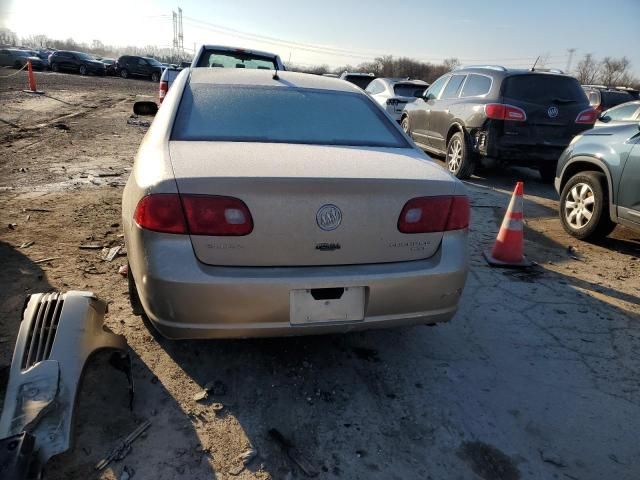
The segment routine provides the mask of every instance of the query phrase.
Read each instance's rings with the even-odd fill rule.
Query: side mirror
[[[601,114],[598,118],[598,120],[604,123],[608,123],[611,119],[612,118],[605,114]]]
[[[133,108],[134,114],[144,116],[155,116],[158,111],[158,106],[155,102],[149,101],[139,101],[135,102]]]

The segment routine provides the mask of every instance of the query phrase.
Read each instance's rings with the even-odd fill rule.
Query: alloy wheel
[[[404,117],[401,122],[401,127],[405,133],[409,134],[409,124],[408,117]]]
[[[459,139],[455,138],[450,144],[448,148],[447,155],[447,165],[450,172],[455,173],[459,171],[462,161],[462,145]]]
[[[570,226],[575,229],[580,229],[586,226],[593,216],[595,204],[595,196],[591,187],[585,183],[576,183],[566,196],[564,207],[565,213],[565,219]]]

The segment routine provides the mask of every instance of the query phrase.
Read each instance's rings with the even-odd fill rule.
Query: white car
[[[600,115],[594,127],[600,127],[608,125],[613,125],[623,123],[636,122],[640,121],[640,100],[636,100],[621,104],[607,110]]]
[[[366,87],[365,91],[379,104],[388,112],[391,117],[400,122],[402,112],[406,104],[413,101],[430,86],[428,83],[421,80],[412,80],[404,78],[378,78],[373,81]]]
[[[227,46],[209,45],[202,45],[196,54],[190,67],[193,68],[225,68],[242,69],[285,70],[285,67],[279,55],[273,53]],[[183,68],[166,68],[164,71],[160,80],[159,91],[159,102],[162,103],[173,82]]]

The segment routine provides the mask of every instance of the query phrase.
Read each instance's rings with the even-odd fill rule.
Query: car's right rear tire
[[[475,159],[469,143],[462,132],[457,132],[452,135],[447,144],[447,150],[445,162],[448,170],[455,176],[460,179],[465,179],[471,176],[475,167]]]
[[[560,217],[563,227],[567,233],[581,240],[601,238],[606,236],[614,230],[615,224],[611,219],[609,213],[609,201],[605,175],[598,172],[588,171],[576,174],[568,180],[561,192],[559,209]]]
[[[120,70],[120,74],[121,78],[125,78],[124,79],[128,78],[129,75],[128,70],[123,68],[123,69]]]

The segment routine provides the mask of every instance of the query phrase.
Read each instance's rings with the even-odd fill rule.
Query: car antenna
[[[272,78],[275,80],[279,80],[280,78],[278,74],[278,66],[276,62],[275,65],[275,70]]]
[[[538,56],[532,67],[530,71],[535,71],[535,67],[538,62],[540,58],[540,56]]]

